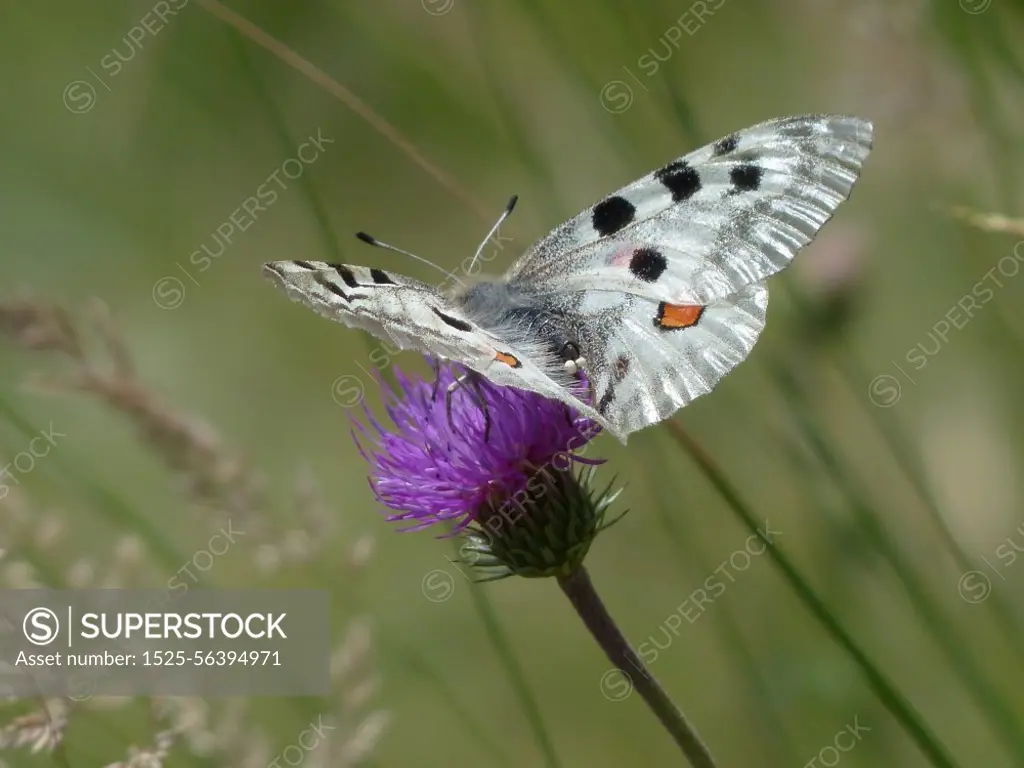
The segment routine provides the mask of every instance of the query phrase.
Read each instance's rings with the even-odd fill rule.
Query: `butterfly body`
[[[542,347],[545,361],[560,360],[560,364],[578,359],[579,351],[577,336],[572,323],[572,314],[565,311],[549,296],[533,292],[527,287],[500,279],[482,281],[463,291],[457,291],[452,300],[469,317],[482,328],[519,346],[535,343]]]
[[[479,281],[446,294],[426,284],[384,270],[322,262],[282,261],[265,264],[266,274],[295,298],[330,318],[428,354],[461,363],[498,384],[526,389],[563,401],[625,441],[627,434],[662,420],[712,388],[750,353],[765,323],[768,277],[784,268],[848,196],[872,144],[872,124],[850,116],[810,115],[771,120],[728,136],[664,166],[596,203],[531,247],[502,278]]]

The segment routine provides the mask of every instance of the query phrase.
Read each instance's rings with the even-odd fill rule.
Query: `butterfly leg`
[[[491,425],[491,419],[487,402],[481,387],[481,376],[474,374],[470,379],[474,394],[480,407],[484,417],[484,433],[483,438],[486,444],[489,440],[489,436]]]
[[[476,372],[470,371],[460,376],[446,388],[446,412],[449,425],[454,429],[451,412],[452,398],[457,389],[463,388],[467,381],[473,386],[466,391],[477,403],[484,415],[484,441],[488,442],[491,424],[490,415],[486,400],[480,388],[480,376]]]
[[[571,410],[568,405],[564,405],[563,410],[568,427],[575,427],[572,414]]]
[[[430,363],[435,375],[435,380],[432,388],[431,397],[431,402],[435,402],[440,384],[441,374],[441,364],[439,359],[435,358],[431,358]]]

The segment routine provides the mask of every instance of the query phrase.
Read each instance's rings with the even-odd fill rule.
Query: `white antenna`
[[[360,231],[355,234],[357,238],[371,245],[403,254],[428,265],[443,273],[448,277],[463,285],[463,283],[454,276],[454,273],[450,273],[432,262],[424,258],[404,250],[378,240],[365,232]]]
[[[470,265],[466,270],[467,273],[472,274],[471,270],[476,260],[480,255],[482,251],[498,229],[501,224],[512,212],[518,200],[518,195],[513,195],[509,201],[505,209],[486,237],[480,245],[475,253]]]

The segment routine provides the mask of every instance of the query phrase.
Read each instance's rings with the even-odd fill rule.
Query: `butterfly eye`
[[[580,350],[576,343],[569,341],[563,345],[559,353],[560,357],[567,362],[574,362],[580,358]]]

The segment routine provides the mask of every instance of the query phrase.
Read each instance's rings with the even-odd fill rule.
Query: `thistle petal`
[[[370,485],[378,502],[393,511],[386,520],[410,524],[400,530],[419,530],[444,521],[455,521],[454,534],[464,530],[482,514],[520,493],[539,468],[553,465],[561,469],[602,463],[600,459],[585,458],[578,453],[601,430],[597,424],[570,411],[564,404],[524,390],[495,385],[481,377],[476,383],[462,385],[473,390],[454,392],[449,421],[444,394],[462,371],[442,365],[437,383],[396,371],[394,390],[382,384],[390,427],[386,427],[367,412],[363,423],[355,422],[352,432],[361,454],[371,466]],[[490,418],[490,433],[485,441],[484,406]]]

